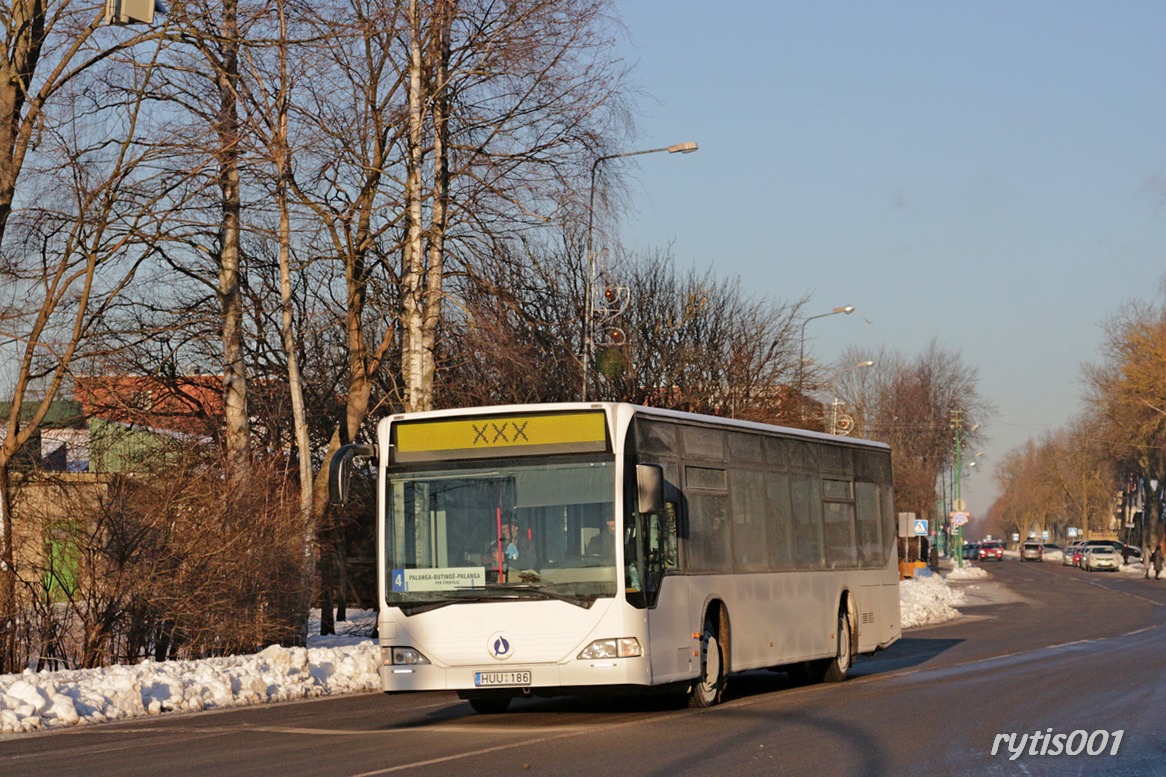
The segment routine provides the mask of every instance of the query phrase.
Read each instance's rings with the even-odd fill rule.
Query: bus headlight
[[[382,664],[386,666],[393,665],[417,665],[430,664],[430,661],[419,651],[414,648],[407,646],[397,646],[393,647],[381,647],[382,659]]]
[[[642,655],[642,650],[637,638],[614,638],[594,641],[580,652],[576,658],[583,660],[589,660],[611,658],[622,658],[637,657]]]

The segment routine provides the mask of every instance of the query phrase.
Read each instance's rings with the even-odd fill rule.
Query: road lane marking
[[[374,777],[381,775],[472,758],[512,749],[525,748],[535,745],[628,727],[676,719],[677,714],[684,715],[686,711],[681,711],[663,713],[620,723],[574,727],[570,730],[550,736],[520,739],[512,743],[492,746],[430,759],[402,764],[378,770],[354,774],[350,777]],[[438,726],[431,729],[436,733],[443,733],[449,730]],[[525,729],[509,729],[516,734],[529,734]],[[484,731],[485,729],[475,727],[474,731]],[[687,713],[692,714],[698,711],[692,710]]]
[[[1159,607],[1166,606],[1166,603],[1152,599],[1142,595],[1104,585],[1102,581],[1094,580],[1083,580],[1079,579],[1078,582],[1096,587],[1111,592],[1117,593],[1146,602]]]

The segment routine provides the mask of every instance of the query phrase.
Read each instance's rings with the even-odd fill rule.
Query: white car
[[[1117,571],[1121,565],[1121,558],[1111,546],[1105,545],[1091,545],[1085,547],[1080,566],[1087,571],[1092,571],[1102,569]]]
[[[1062,565],[1074,565],[1074,560],[1075,554],[1078,550],[1084,544],[1083,541],[1076,541],[1066,546],[1063,552]]]

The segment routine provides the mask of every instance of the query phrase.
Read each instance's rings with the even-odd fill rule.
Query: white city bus
[[[772,426],[615,403],[567,403],[492,407],[396,415],[380,421],[376,446],[345,446],[332,466],[333,501],[344,501],[353,456],[375,457],[377,464],[380,677],[385,692],[455,690],[479,712],[501,712],[517,696],[639,691],[685,693],[694,707],[719,702],[729,673],[766,667],[783,669],[809,680],[844,680],[855,655],[883,649],[900,637],[896,531],[889,448],[883,444]]]

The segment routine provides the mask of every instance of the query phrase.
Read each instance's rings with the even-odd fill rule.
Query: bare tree
[[[298,464],[303,570],[301,589],[304,632],[301,641],[306,640],[307,619],[315,577],[316,527],[313,512],[313,458],[299,355],[293,273],[294,244],[292,202],[294,149],[290,129],[290,111],[296,85],[303,73],[292,69],[293,50],[310,49],[311,41],[293,40],[292,28],[297,20],[289,19],[288,2],[275,0],[276,26],[270,33],[270,41],[247,52],[240,80],[243,104],[247,115],[247,129],[254,137],[258,153],[270,163],[277,217],[274,239],[278,261],[279,322],[278,327],[283,367],[291,409],[291,434]],[[256,323],[262,322],[261,306],[257,306]]]
[[[1147,556],[1150,548],[1161,548],[1163,543],[1162,501],[1166,484],[1166,386],[1161,378],[1166,372],[1166,304],[1130,302],[1107,323],[1102,364],[1088,366],[1085,371],[1088,390],[1088,400],[1104,424],[1111,458],[1136,476],[1143,493],[1144,521],[1143,542]],[[1161,287],[1166,291],[1166,280]]]
[[[868,400],[864,402],[864,423],[867,436],[890,443],[892,450],[897,508],[925,517],[933,515],[937,501],[937,486],[944,471],[955,465],[956,434],[952,423],[960,423],[961,442],[972,445],[984,435],[981,426],[992,413],[991,405],[979,396],[977,370],[965,363],[958,352],[946,349],[933,340],[926,350],[914,357],[883,351],[871,357],[879,367],[871,373],[871,388]]]
[[[481,261],[475,273],[457,279],[456,293],[460,301],[443,324],[442,380],[437,386],[436,404],[447,407],[516,403],[569,401],[577,397],[578,366],[575,342],[581,310],[584,264],[579,247],[567,238],[562,248],[529,241]]]
[[[1039,536],[1043,530],[1053,531],[1063,508],[1062,491],[1050,476],[1053,446],[1048,443],[1040,445],[1030,439],[1023,445],[1008,451],[995,468],[995,477],[1001,489],[1001,495],[996,501],[986,526],[1001,533],[1018,533],[1023,539],[1034,532]]]
[[[613,57],[607,32],[612,24],[609,0],[530,0],[507,4],[447,0],[434,4],[425,20],[415,0],[411,1],[406,188],[403,193],[406,217],[402,301],[403,384],[407,409],[425,409],[431,406],[445,277],[451,272],[472,269],[471,257],[492,254],[509,236],[554,217],[579,186],[593,156],[610,141],[611,131],[625,117],[621,111],[622,65]],[[453,250],[461,267],[451,266],[445,256]]]
[[[240,3],[236,0],[207,3],[196,0],[184,0],[173,5],[167,17],[167,30],[180,45],[171,48],[171,56],[161,64],[165,69],[165,83],[158,96],[193,118],[193,137],[205,139],[194,153],[206,155],[196,165],[195,170],[213,169],[213,185],[217,190],[217,218],[196,241],[197,250],[211,262],[215,278],[205,277],[205,282],[213,285],[220,310],[221,357],[226,448],[231,466],[233,490],[242,489],[249,471],[251,448],[244,341],[243,278],[243,210],[241,168],[244,151],[244,129],[240,114],[240,60],[245,32],[240,30]],[[174,171],[178,181],[189,175],[181,166]]]
[[[6,146],[0,157],[0,241],[5,258],[0,267],[6,296],[0,316],[0,342],[11,355],[12,371],[5,377],[12,401],[0,442],[0,672],[15,665],[17,647],[14,640],[17,611],[11,472],[12,460],[30,444],[77,365],[99,354],[104,346],[93,335],[136,274],[150,247],[140,234],[151,196],[143,192],[141,169],[150,155],[132,143],[141,114],[144,84],[139,80],[117,116],[101,111],[106,92],[97,78],[107,56],[123,45],[100,51],[83,51],[93,35],[97,20],[67,3],[49,8],[39,3],[18,3],[10,12],[7,63],[20,62],[0,89]],[[62,47],[44,76],[39,71],[41,49],[54,43]],[[26,207],[12,208],[17,185],[28,192]],[[33,135],[39,140],[35,150],[30,146]],[[79,34],[81,43],[67,38]]]
[[[607,379],[596,395],[653,405],[777,423],[788,422],[792,416],[786,388],[796,368],[796,323],[804,300],[784,304],[747,296],[737,280],[716,279],[711,271],[677,274],[667,253],[658,252],[626,263],[622,280],[614,281],[617,296],[627,294],[626,310],[611,314],[607,323],[598,328],[599,339],[609,344],[600,350],[600,371]],[[611,332],[626,329],[626,345],[612,341]]]
[[[620,104],[622,66],[611,50],[609,0],[531,0],[502,4],[467,0],[430,3],[370,0],[352,5],[325,5],[318,11],[331,36],[320,51],[331,60],[318,82],[337,88],[317,91],[295,111],[293,120],[319,139],[312,159],[301,155],[295,180],[296,195],[323,225],[318,253],[343,263],[345,319],[349,353],[348,406],[331,448],[353,439],[374,406],[421,410],[432,407],[448,278],[474,272],[476,259],[491,256],[508,240],[561,216],[594,151],[608,141]],[[317,490],[316,512],[323,514],[323,488]]]
[[[1073,421],[1063,430],[1054,434],[1048,444],[1048,478],[1056,490],[1055,504],[1061,509],[1055,523],[1058,530],[1071,525],[1108,532],[1115,529],[1114,495],[1119,489],[1119,480],[1105,444],[1102,424],[1095,416],[1085,415]]]
[[[844,349],[829,370],[811,370],[811,380],[817,382],[819,373],[826,379],[820,385],[828,391],[819,393],[824,403],[824,412],[827,416],[823,425],[824,430],[855,435],[861,437],[867,436],[869,409],[877,382],[876,371],[884,367],[873,360],[870,350],[850,346]]]
[[[677,274],[670,256],[663,251],[626,260],[620,277],[607,276],[609,305],[599,311],[595,334],[598,345],[596,397],[780,423],[790,415],[785,387],[796,363],[796,322],[801,303],[781,304],[747,297],[736,282],[718,280],[710,272]],[[578,356],[576,352],[585,267],[580,243],[566,238],[562,248],[527,245],[525,254],[509,255],[464,282],[458,295],[465,302],[464,315],[454,316],[446,329],[449,387],[440,395],[443,402],[466,403],[565,401],[577,398]]]

